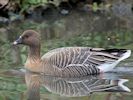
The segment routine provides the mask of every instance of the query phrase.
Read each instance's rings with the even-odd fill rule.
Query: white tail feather
[[[127,50],[127,52],[122,55],[122,57],[117,61],[119,62],[127,58],[131,55],[131,50]]]
[[[112,63],[105,63],[97,67],[103,72],[107,72],[110,71],[121,61],[127,58],[131,55],[131,50],[126,50],[128,51],[123,54],[122,55],[119,59]]]

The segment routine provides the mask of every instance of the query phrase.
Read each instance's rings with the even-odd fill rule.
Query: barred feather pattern
[[[62,96],[74,97],[81,96],[85,96],[90,94],[94,92],[98,92],[113,91],[114,88],[114,91],[120,88],[118,85],[119,79],[118,80],[116,79],[117,80],[113,79],[115,80],[107,79],[100,79],[95,76],[84,77],[80,78],[70,78],[72,79],[68,78],[69,79],[65,78],[52,77],[48,77],[44,76],[46,77],[42,78],[42,85],[49,91],[53,93],[58,94]]]
[[[93,74],[97,74],[100,73],[100,69],[96,66],[98,66],[105,63],[112,63],[117,60],[118,60],[120,56],[118,54],[112,53],[106,51],[102,48],[98,48],[82,47],[64,47],[66,48],[61,48],[55,49],[45,54],[42,58],[43,62],[45,62],[45,64],[43,64],[44,70],[43,68],[44,72],[45,72],[58,76],[66,76],[70,77],[77,76],[84,76]]]
[[[29,99],[27,100],[40,100],[40,93],[39,88],[43,86],[44,87],[50,92],[61,95],[62,96],[74,97],[81,96],[86,96],[95,92],[129,92],[131,91],[128,87],[123,84],[129,80],[120,78],[119,77],[117,74],[111,73],[102,74],[96,75],[90,75],[83,77],[66,78],[50,76],[46,75],[42,75],[37,73],[29,72],[31,71],[26,71],[25,76],[26,83],[28,91],[27,96],[28,94]]]

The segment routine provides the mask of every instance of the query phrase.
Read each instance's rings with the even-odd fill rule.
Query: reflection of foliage
[[[0,73],[0,100],[27,100],[26,97],[27,90],[26,83],[24,81],[24,73],[20,71],[16,70],[8,70],[4,69],[6,70],[1,70]],[[47,93],[48,91],[43,87],[41,87],[40,90],[43,94],[44,92]]]
[[[22,95],[20,94],[23,94],[25,90],[26,92],[26,88],[25,84],[23,84],[21,79],[16,77],[1,77],[0,75],[0,91],[1,89],[0,94],[0,100],[6,100],[6,98],[9,100],[19,100],[19,98],[21,98],[23,96],[25,95],[20,96]]]
[[[131,45],[132,45],[133,39],[132,41],[133,36],[131,32],[117,32],[117,31],[113,33],[108,32],[110,33],[95,33],[83,34],[76,36],[66,39],[62,38],[64,39],[54,39],[46,41],[45,46],[44,44],[42,49],[45,53],[46,52],[49,50],[60,47],[75,46],[80,46],[95,47],[113,48],[123,48],[127,49],[127,45],[129,45],[130,49],[132,48],[133,49]]]
[[[1,68],[7,66],[9,66],[11,64],[10,51],[10,47],[9,42],[4,42],[6,41],[1,42],[0,40],[0,46],[1,44],[0,51],[0,66]]]

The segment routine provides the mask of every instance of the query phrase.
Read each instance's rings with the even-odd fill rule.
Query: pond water
[[[0,100],[27,100],[28,97],[28,100],[66,100],[132,100],[133,94],[133,67],[132,62],[133,56],[130,57],[130,58],[118,65],[117,69],[116,67],[112,72],[93,76],[89,76],[77,78],[65,78],[53,77],[42,75],[36,73],[26,72],[22,69],[16,70],[11,70],[1,71],[0,76]]]
[[[38,73],[34,73],[26,72],[23,68],[25,67],[11,67],[8,69],[9,67],[2,67],[0,71],[0,100],[52,100],[122,100],[132,100],[133,94],[133,55],[132,53],[131,57],[123,61],[113,70],[109,73],[92,76],[89,76],[77,78],[63,78],[53,77],[42,75],[36,74]],[[123,42],[120,36],[118,37],[121,41],[116,41],[123,44],[119,44],[120,46],[121,47],[117,46],[117,42],[113,44],[115,48],[127,48],[133,50],[132,47],[132,35],[130,34],[131,35],[125,34],[129,36],[127,36],[123,39],[124,41]],[[106,44],[105,47],[110,46],[111,46],[112,42],[108,41],[108,43],[105,43],[101,38],[100,42],[96,41],[96,43],[100,43],[102,47],[102,45]],[[104,40],[104,36],[105,37],[103,34],[97,35],[98,33],[92,35],[102,36]],[[81,43],[83,46],[82,42],[78,41],[74,43]],[[96,44],[96,47],[100,47],[99,44]],[[124,36],[124,32],[123,34],[118,34],[120,35]],[[95,36],[94,37],[93,41],[95,41]],[[87,40],[84,37],[85,41]],[[77,39],[81,39],[83,38],[79,38]],[[128,40],[128,44],[127,46],[127,42]],[[55,44],[58,43],[57,41]],[[54,43],[50,44],[53,45]]]
[[[22,49],[16,48],[11,48],[10,44],[22,32],[27,29],[32,29],[36,30],[40,32],[42,36],[42,42],[44,42],[42,46],[42,52],[44,53],[52,49],[60,47],[73,46],[86,46],[93,47],[116,48],[124,48],[133,50],[133,39],[132,28],[133,24],[132,11],[132,3],[126,4],[125,3],[121,5],[118,3],[113,6],[111,10],[113,14],[108,13],[102,14],[98,12],[92,13],[80,13],[76,11],[72,11],[73,15],[61,16],[57,17],[58,13],[55,17],[50,13],[51,15],[44,18],[45,16],[42,17],[41,22],[36,22],[29,20],[14,21],[14,23],[10,23],[1,25],[0,30],[0,45],[2,45],[0,48],[0,100],[44,100],[133,100],[133,53],[131,57],[120,63],[112,72],[93,76],[89,76],[77,78],[63,78],[53,77],[42,75],[35,73],[26,72],[22,67],[20,68],[24,63],[26,59],[26,51],[25,47],[19,47]],[[40,20],[38,17],[38,13],[36,19]],[[114,1],[118,1],[118,0],[112,0]],[[125,1],[121,0],[120,1]]]
[[[21,64],[15,67],[9,67],[1,66],[0,75],[0,100],[53,100],[132,100],[133,96],[133,55],[131,55],[131,57],[120,63],[112,72],[95,76],[89,76],[78,78],[63,78],[53,77],[41,75],[34,73],[25,72],[25,70],[20,68],[25,68],[23,67],[19,68]],[[102,34],[97,33],[93,34],[90,34],[87,38],[85,34],[85,36],[81,38],[77,37],[76,39],[70,41],[74,41],[73,44],[67,42],[67,46],[64,42],[57,41],[55,42],[54,40],[50,42],[47,46],[51,45],[51,48],[46,48],[50,50],[53,47],[68,46],[72,45],[90,46],[100,47],[121,48],[125,48],[133,50],[132,45],[132,37],[133,35],[130,33],[118,33],[114,34],[110,33],[105,35],[106,34],[100,33]],[[108,38],[109,36],[109,40],[104,40]],[[112,38],[114,37],[118,37],[116,39]],[[24,56],[27,53],[23,53]],[[91,41],[95,41],[96,42],[91,42]],[[63,45],[60,43],[64,43]],[[91,43],[91,45],[90,44],[86,43]],[[26,59],[25,56],[24,59]]]

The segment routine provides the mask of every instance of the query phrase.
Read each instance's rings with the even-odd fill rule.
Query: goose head
[[[13,42],[13,45],[17,45],[21,44],[29,46],[39,46],[40,44],[40,37],[39,33],[35,32],[37,31],[31,30],[27,30],[23,32],[22,35],[20,35],[18,39]]]
[[[25,45],[29,47],[28,50],[28,56],[25,64],[25,68],[31,71],[36,72],[41,72],[42,67],[40,66],[42,66],[40,54],[40,37],[39,33],[35,32],[37,31],[31,30],[27,30],[23,32],[22,35],[20,35],[18,39],[13,42],[13,45],[17,45],[21,44]]]

